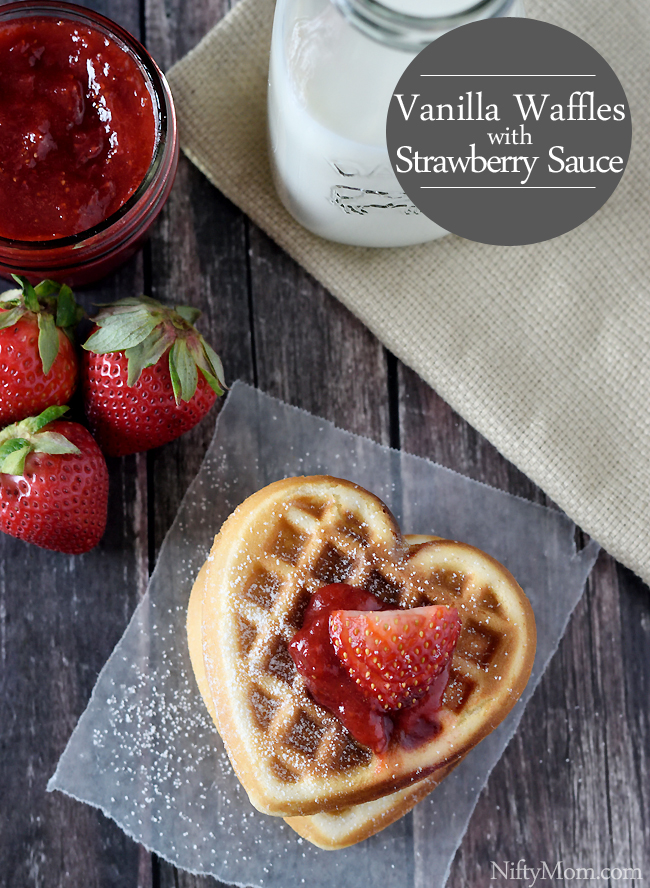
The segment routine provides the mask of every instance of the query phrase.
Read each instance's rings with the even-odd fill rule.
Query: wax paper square
[[[213,441],[164,542],[147,593],[99,677],[89,702],[48,786],[101,809],[129,835],[178,867],[238,885],[268,888],[325,888],[335,883],[341,888],[370,884],[399,888],[416,883],[442,888],[482,787],[518,725],[523,710],[558,644],[599,550],[595,542],[576,553],[574,526],[566,515],[483,485],[426,460],[394,450],[336,428],[333,424],[283,403],[239,382],[234,385],[219,417]],[[250,494],[276,479],[303,474],[330,474],[351,480],[373,491],[387,503],[406,533],[431,533],[466,541],[492,554],[516,576],[531,601],[537,621],[538,647],[531,681],[512,712],[414,812],[372,838],[343,851],[321,851],[298,837],[282,819],[259,814],[247,801],[197,689],[189,659],[185,628],[186,609],[192,584],[224,519]]]

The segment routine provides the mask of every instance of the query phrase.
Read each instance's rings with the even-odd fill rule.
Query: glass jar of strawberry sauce
[[[170,193],[178,161],[178,133],[172,95],[163,74],[141,44],[117,24],[86,8],[54,0],[24,1],[0,6],[0,275],[23,274],[33,281],[48,277],[76,286],[100,278],[130,257],[141,243]]]

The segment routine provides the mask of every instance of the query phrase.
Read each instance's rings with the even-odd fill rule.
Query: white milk
[[[434,240],[447,232],[422,214],[403,192],[391,168],[385,141],[385,127],[390,98],[399,79],[415,54],[377,43],[353,27],[329,0],[278,0],[270,61],[268,106],[272,164],[276,186],[284,205],[303,226],[322,237],[347,244],[376,247],[401,246]],[[395,10],[410,13],[417,7],[420,14],[442,15],[465,10],[474,3],[463,0],[385,0]]]

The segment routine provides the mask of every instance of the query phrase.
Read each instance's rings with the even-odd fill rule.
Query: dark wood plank
[[[87,555],[73,558],[36,549],[4,536],[0,537],[0,636],[1,640],[0,793],[5,814],[0,821],[0,887],[73,885],[150,888],[148,856],[104,815],[59,793],[45,794],[45,786],[74,727],[87,702],[99,672],[122,633],[147,581],[146,463],[141,456],[110,461],[109,529],[99,547]],[[109,301],[142,288],[142,259],[136,256],[129,264],[104,281],[76,295],[89,311],[93,303]],[[85,4],[111,17],[138,36],[140,16],[138,0],[98,0]],[[73,403],[73,419],[83,418],[78,398]]]
[[[243,214],[213,188],[185,158],[181,157],[174,187],[145,251],[148,292],[155,298],[174,304],[189,304],[201,309],[203,315],[197,326],[222,358],[227,380],[243,379],[252,383],[254,378],[248,291],[246,224]],[[196,427],[181,439],[149,455],[150,493],[150,513],[153,517],[152,541],[155,552],[162,541],[188,485],[198,470],[211,437],[219,406]],[[229,7],[227,0],[197,2],[189,5],[179,0],[145,0],[147,47],[165,70],[189,50],[223,15]]]
[[[47,794],[44,789],[77,721],[87,703],[98,674],[123,631],[147,582],[146,465],[141,456],[109,461],[110,483],[109,523],[102,543],[88,555],[71,557],[42,550],[0,534],[0,745],[0,796],[5,814],[0,820],[0,886],[57,886],[65,884],[122,888],[139,886],[138,874],[147,863],[137,846],[102,814],[59,793]],[[137,260],[101,285],[80,295],[83,302],[112,300],[141,278],[141,264]],[[78,402],[73,417],[81,420]]]
[[[245,222],[240,212],[207,183],[201,174],[183,159],[170,201],[164,212],[165,216],[150,243],[152,274],[149,288],[152,295],[166,303],[187,304],[200,308],[204,314],[196,325],[222,358],[227,381],[239,378],[253,383],[253,365],[247,283]],[[152,544],[156,552],[174,517],[185,491],[198,470],[212,435],[221,401],[193,430],[181,438],[148,455],[150,479],[150,514],[152,522]]]
[[[357,319],[256,227],[251,225],[250,243],[252,303],[258,384],[262,390],[332,421],[342,427],[385,444],[389,443],[389,408],[387,396],[387,363],[385,349]]]
[[[222,358],[228,382],[239,378],[254,383],[254,363],[249,298],[246,221],[243,214],[214,189],[185,158],[181,157],[176,181],[169,201],[145,252],[148,271],[146,284],[151,295],[165,302],[192,305],[202,309],[203,315],[197,326]],[[182,438],[148,454],[151,557],[152,561],[175,515],[185,491],[198,470],[212,436],[220,403],[198,426]],[[186,52],[222,17],[230,5],[226,0],[203,0],[190,4],[177,0],[145,0],[146,45],[165,71]],[[154,858],[152,875],[155,888],[203,888],[220,884],[213,879],[197,877],[177,870],[165,861]]]
[[[145,43],[161,68],[166,71],[198,43],[205,35],[229,10],[234,4],[235,0],[195,0],[190,4],[183,0],[143,0],[145,20]]]

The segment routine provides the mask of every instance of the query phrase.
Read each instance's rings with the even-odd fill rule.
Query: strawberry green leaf
[[[215,377],[208,371],[201,367],[201,372],[212,389],[218,396],[222,396],[224,394],[224,390],[219,383],[218,379]]]
[[[83,309],[76,303],[71,288],[63,284],[60,288],[57,301],[56,318],[56,326],[63,328],[69,328],[74,326],[80,321],[84,314]],[[53,283],[46,281],[42,283]]]
[[[210,365],[204,350],[202,337],[198,336],[189,336],[186,340],[189,352],[195,362],[200,369],[204,369],[212,373],[212,369]]]
[[[218,380],[221,386],[225,388],[223,365],[219,357],[207,342],[202,341],[204,350],[207,357],[212,368],[213,373]]]
[[[206,342],[200,336],[194,339],[188,339],[188,347],[197,366],[203,374],[206,380],[215,393],[219,396],[223,395],[225,385],[222,381],[223,371],[220,360],[216,354]],[[215,374],[215,364],[218,371]]]
[[[38,317],[39,336],[38,339],[38,347],[45,376],[48,375],[57,356],[59,349],[59,334],[53,316],[45,312],[39,312]]]
[[[169,369],[175,401],[177,405],[180,403],[181,387],[180,379],[175,366],[174,357],[174,349],[172,348],[169,353]]]
[[[112,317],[118,315],[130,314],[141,311],[142,305],[115,306],[115,303],[107,306],[101,307],[101,309],[93,319],[98,326],[104,326],[103,322]]]
[[[25,278],[14,275],[15,279],[21,284],[21,290],[10,290],[0,294],[0,308],[4,305],[17,310],[17,314],[7,317],[3,317],[0,321],[0,329],[13,323],[25,312],[30,311],[38,315],[45,314],[55,317],[56,326],[61,327],[72,341],[71,328],[81,320],[85,313],[83,309],[77,304],[69,287],[48,279],[42,281],[33,288]],[[55,341],[52,337],[52,348]]]
[[[47,297],[55,293],[59,293],[62,287],[59,283],[49,279],[45,279],[34,287],[34,291],[39,299]]]
[[[143,353],[143,349],[144,343],[139,344],[124,350],[124,354],[127,359],[127,367],[128,371],[127,380],[127,386],[131,387],[135,385],[140,377],[142,372],[146,365],[145,359]]]
[[[173,333],[164,327],[156,327],[143,343],[124,351],[128,361],[128,371],[127,386],[133,386],[138,380],[144,367],[154,366],[171,346],[174,340]]]
[[[63,435],[57,432],[41,432],[35,435],[32,440],[32,446],[35,452],[40,452],[52,455],[63,454],[80,454],[81,452],[78,447],[71,442]]]
[[[22,438],[29,439],[50,423],[64,415],[70,409],[66,406],[50,406],[36,416],[29,417],[25,419],[7,426],[0,431],[0,447],[7,441]]]
[[[201,311],[196,308],[188,306],[175,306],[175,310],[177,314],[191,325],[194,325],[201,315]]]
[[[0,465],[6,457],[29,445],[29,442],[23,438],[17,437],[12,437],[0,444]]]
[[[27,455],[32,452],[39,452],[58,455],[79,454],[80,450],[60,432],[50,430],[40,431],[52,422],[60,418],[69,408],[65,406],[52,406],[43,411],[39,416],[31,417],[8,426],[0,432],[0,472],[17,475],[23,474]]]
[[[11,475],[23,475],[25,466],[25,461],[31,450],[29,443],[22,439],[13,439],[18,445],[0,459],[0,472]],[[8,444],[12,442],[5,442]]]
[[[14,279],[21,287],[25,305],[31,311],[36,313],[40,312],[41,308],[39,301],[34,288],[25,277],[12,274]]]
[[[156,318],[159,323],[162,317],[162,312],[155,311],[140,303],[129,305],[119,305],[113,304],[103,307],[93,319],[97,325],[103,327],[109,324],[115,323],[114,318],[119,316],[138,315],[142,316],[149,315]]]
[[[185,339],[177,339],[174,343],[172,349],[174,365],[179,378],[181,399],[185,401],[191,400],[195,393],[198,381],[198,376],[196,364],[190,353],[187,343]]]
[[[151,297],[147,296],[143,294],[137,298],[140,302],[153,307],[163,309],[166,307],[162,303],[155,299]],[[126,302],[129,297],[121,301]]]
[[[36,433],[50,423],[62,417],[70,408],[66,406],[52,406],[47,408],[39,415],[22,421],[29,424],[29,432]]]
[[[111,315],[109,324],[108,318],[100,320],[95,319],[101,328],[91,335],[83,346],[87,350],[98,354],[102,354],[120,351],[136,346],[145,340],[158,324],[159,320],[143,307],[140,311],[121,315]]]
[[[21,305],[8,310],[0,312],[0,329],[4,329],[13,326],[25,314],[25,310]]]

